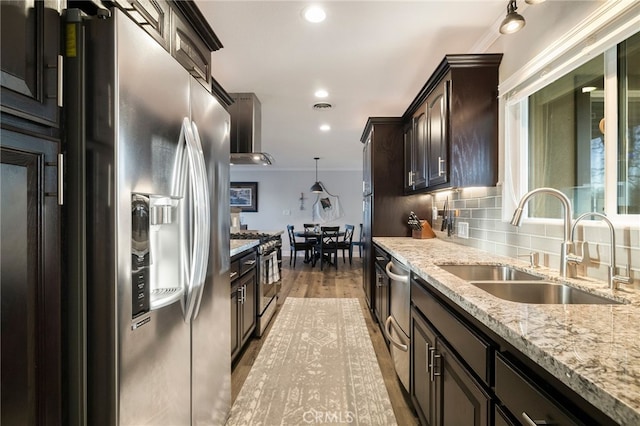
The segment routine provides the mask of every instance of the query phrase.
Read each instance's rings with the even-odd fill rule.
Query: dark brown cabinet
[[[62,59],[60,48],[60,14],[57,3],[53,1],[4,1],[0,2],[1,32],[2,47],[1,58],[2,111],[45,126],[59,128],[60,105],[62,101],[60,92],[62,73],[61,65]]]
[[[432,377],[431,361],[432,348],[435,352],[436,344],[436,333],[419,315],[415,309],[412,309],[411,322],[411,331],[410,380],[411,398],[421,423],[428,426],[438,424],[436,393],[441,393],[441,389],[436,388],[435,380],[435,376]]]
[[[125,10],[137,23],[161,45],[168,51],[170,48],[170,7],[168,2],[164,0],[129,0],[130,7]]]
[[[426,162],[427,158],[426,152],[427,148],[427,117],[425,109],[421,107],[410,121],[405,124],[403,141],[405,174],[404,175],[404,186],[405,192],[409,192],[421,189],[426,188],[427,184],[427,166]]]
[[[256,253],[253,251],[249,253],[244,253],[232,259],[230,268],[231,292],[231,357],[232,362],[240,352],[245,343],[248,341],[256,327],[257,312],[256,311],[257,302],[256,295]]]
[[[586,424],[573,416],[563,407],[561,403],[554,401],[553,397],[545,395],[545,390],[533,383],[531,379],[514,364],[501,354],[496,354],[495,367],[495,389],[496,395],[508,410],[524,424],[580,425]]]
[[[198,8],[192,2],[167,0],[128,0],[127,2],[119,1],[117,5],[146,31],[186,69],[208,89],[211,84],[211,52],[222,48],[222,44],[215,34]]]
[[[422,424],[429,425],[488,425],[491,406],[491,396],[473,376],[439,333],[425,321],[421,313],[416,308],[412,308],[411,321],[412,334],[411,361],[411,397]]]
[[[381,327],[384,327],[385,322],[389,315],[390,305],[390,293],[389,278],[385,271],[385,268],[390,259],[386,253],[376,247],[375,250],[375,285],[374,314]]]
[[[64,414],[63,381],[63,350],[62,261],[62,212],[58,202],[58,166],[60,147],[61,86],[60,7],[64,7],[64,1],[0,1],[1,58],[0,133],[0,214],[1,256],[0,292],[2,301],[1,318],[1,385],[2,405],[0,423],[25,425],[62,424]]]
[[[428,186],[432,187],[448,182],[448,126],[449,118],[448,97],[450,81],[446,76],[434,89],[426,101],[426,137],[428,169],[427,178]]]
[[[516,349],[509,345],[482,324],[458,308],[437,290],[415,275],[411,285],[411,328],[412,336],[410,357],[411,397],[421,423],[427,425],[472,425],[493,424],[500,425],[543,424],[566,425],[611,424],[615,423]]]
[[[421,217],[427,217],[428,205],[418,196],[405,196],[403,189],[403,171],[404,157],[400,148],[403,142],[403,126],[401,117],[369,117],[361,138],[363,145],[363,221],[362,237],[363,245],[363,285],[369,308],[373,310],[375,306],[375,255],[372,240],[372,236],[410,236],[410,229],[407,224],[409,212],[413,211]]]
[[[497,183],[498,163],[498,106],[497,99],[498,69],[502,54],[477,54],[473,55],[447,55],[431,76],[403,115],[405,125],[414,127],[412,139],[415,147],[409,152],[405,141],[405,182],[404,189],[406,193],[436,190],[448,187],[483,186],[493,186]],[[426,171],[424,182],[416,178],[414,185],[409,185],[418,164],[424,164]],[[417,120],[424,115],[424,124],[418,124]]]
[[[2,297],[1,322],[1,346],[2,406],[0,423],[10,425],[61,424],[62,408],[62,393],[61,371],[62,341],[60,208],[57,202],[57,164],[58,142],[13,131],[2,128],[0,153],[1,257],[0,293]]]

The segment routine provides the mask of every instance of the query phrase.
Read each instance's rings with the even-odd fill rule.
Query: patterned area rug
[[[330,425],[396,425],[394,414],[363,316],[358,299],[287,298],[233,406],[227,425],[263,426],[317,424]]]

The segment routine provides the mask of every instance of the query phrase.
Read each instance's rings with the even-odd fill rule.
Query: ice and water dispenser
[[[168,196],[134,193],[131,200],[132,228],[132,318],[136,318],[150,311],[174,303],[182,298],[185,286],[184,255],[184,249],[180,208],[181,198]]]

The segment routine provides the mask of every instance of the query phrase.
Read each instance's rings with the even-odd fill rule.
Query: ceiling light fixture
[[[319,128],[321,131],[326,132],[330,130],[332,130],[331,129],[330,125],[326,124],[321,124]]]
[[[535,5],[535,4],[539,4],[545,2],[545,0],[525,0],[525,3]]]
[[[316,167],[316,176],[315,183],[311,186],[310,191],[313,193],[322,193],[323,191],[323,187],[321,183],[318,179],[318,163],[319,157],[314,157],[316,164],[315,169]]]
[[[303,14],[304,18],[309,22],[314,23],[319,23],[325,20],[326,14],[324,10],[318,6],[314,5],[308,7],[304,9]]]
[[[327,91],[323,89],[319,89],[314,93],[315,97],[320,98],[324,98],[328,97],[328,93]]]
[[[587,93],[595,91],[597,88],[594,86],[584,86],[586,87],[582,87],[582,93]]]
[[[518,31],[525,26],[525,21],[524,17],[517,13],[517,5],[515,0],[510,0],[507,7],[507,14],[505,18],[502,22],[499,29],[500,33],[505,34],[510,34],[514,33]]]

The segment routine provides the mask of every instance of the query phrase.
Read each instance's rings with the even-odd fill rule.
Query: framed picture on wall
[[[240,208],[244,212],[258,212],[258,182],[230,182],[230,207]]]

